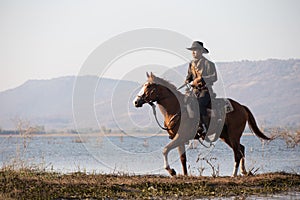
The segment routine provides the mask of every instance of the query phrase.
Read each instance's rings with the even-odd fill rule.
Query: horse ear
[[[154,75],[152,72],[151,73],[150,71],[150,75],[153,79]]]
[[[147,78],[151,77],[150,76],[148,72],[146,72],[146,73]]]

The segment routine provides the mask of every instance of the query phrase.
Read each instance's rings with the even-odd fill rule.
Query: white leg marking
[[[238,170],[237,163],[235,161],[234,168],[233,172],[232,177],[236,177],[237,175]]]
[[[244,175],[248,174],[247,173],[245,166],[245,158],[243,157],[240,162],[240,169],[242,174]]]
[[[168,158],[168,152],[166,146],[163,151],[164,161],[164,167],[165,169],[169,167]]]

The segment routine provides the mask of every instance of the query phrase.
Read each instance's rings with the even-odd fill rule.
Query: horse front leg
[[[176,171],[172,168],[170,166],[168,160],[168,153],[173,149],[179,146],[180,144],[179,137],[178,133],[175,137],[169,144],[165,146],[163,150],[164,162],[164,168],[168,171],[171,176],[175,176],[176,175]]]
[[[171,149],[168,147],[168,145],[164,148],[163,152],[164,160],[164,168],[168,171],[171,176],[175,176],[176,175],[176,171],[172,168],[171,169],[168,161],[168,154]]]

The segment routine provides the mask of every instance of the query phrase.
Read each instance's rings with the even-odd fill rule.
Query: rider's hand
[[[196,84],[194,80],[191,84],[192,87],[196,87],[197,86],[197,82]]]
[[[194,84],[195,86],[200,87],[205,86],[205,82],[203,78],[198,78],[194,80],[195,83]]]
[[[199,79],[195,79],[195,81],[194,79],[191,85],[193,87],[198,87],[202,85],[202,83]]]

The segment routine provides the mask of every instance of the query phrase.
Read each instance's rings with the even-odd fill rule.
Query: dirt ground
[[[16,171],[4,169],[0,171],[0,199],[101,199],[106,198],[111,199],[161,199],[170,198],[191,199],[205,197],[218,197],[245,196],[263,194],[274,194],[282,192],[287,192],[300,191],[300,175],[281,172],[239,177],[234,178],[228,177],[194,177],[190,176],[186,177],[182,176],[172,177],[151,175],[141,176],[132,176],[124,174],[120,175],[86,174],[82,173],[62,174],[46,172],[40,172],[32,170],[24,170]]]

